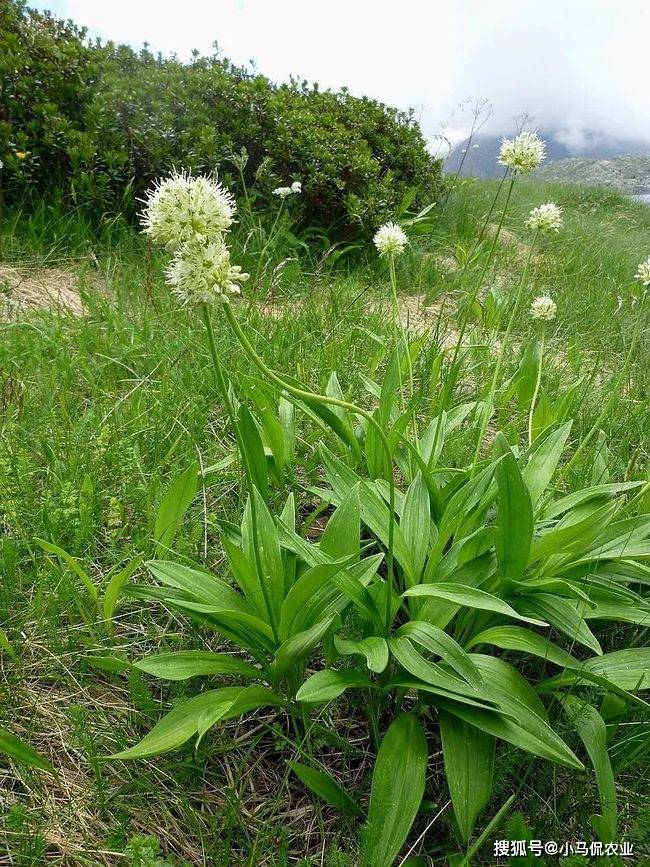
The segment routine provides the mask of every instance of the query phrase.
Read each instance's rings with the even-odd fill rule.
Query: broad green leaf
[[[245,530],[243,539],[244,543],[244,550],[249,562],[256,563],[256,559],[253,546],[257,545],[262,572],[259,576],[260,584],[264,584],[265,594],[272,608],[275,622],[279,622],[280,611],[284,596],[284,570],[277,527],[264,500],[256,489],[253,489],[252,496],[246,507],[244,524]],[[257,520],[257,532],[254,533],[252,501],[255,500],[255,512]]]
[[[436,625],[421,621],[411,621],[402,625],[397,632],[396,636],[405,636],[430,652],[439,656],[465,680],[471,685],[479,689],[482,685],[482,677],[468,653],[450,636]]]
[[[572,522],[573,513],[569,513],[552,529],[545,532],[533,540],[530,550],[529,562],[531,563],[549,556],[561,553],[587,550],[603,529],[609,525],[614,514],[618,507],[616,503],[608,503],[599,508],[587,511],[586,515],[579,520]]]
[[[109,757],[113,759],[136,759],[158,755],[178,748],[197,733],[199,717],[204,711],[230,707],[243,688],[234,686],[208,691],[180,703],[164,716],[144,738],[135,746]]]
[[[266,687],[254,684],[243,687],[238,687],[238,692],[232,701],[224,707],[207,707],[199,714],[197,722],[197,745],[209,729],[218,722],[222,722],[239,716],[250,711],[269,706],[274,707],[281,707],[285,705],[285,701],[279,696]]]
[[[422,474],[418,472],[408,489],[403,506],[400,527],[411,556],[410,568],[406,573],[407,584],[411,586],[419,582],[423,572],[428,552],[432,523],[431,523],[430,500],[428,490]]]
[[[293,635],[283,642],[276,651],[272,667],[273,673],[277,676],[282,676],[291,668],[301,662],[322,639],[332,624],[333,618],[330,617],[314,625],[310,628]]]
[[[296,695],[296,700],[308,703],[318,703],[332,700],[338,697],[348,688],[373,688],[374,685],[367,675],[359,671],[352,669],[341,671],[326,669],[314,674],[301,686]]]
[[[364,639],[358,641],[346,640],[338,636],[334,636],[334,643],[337,651],[341,656],[358,655],[365,657],[367,666],[373,672],[380,673],[384,671],[388,663],[389,655],[388,646],[384,638],[374,636],[370,636]]]
[[[320,540],[320,550],[335,559],[339,559],[360,553],[360,517],[359,484],[356,484],[344,498],[329,520]]]
[[[591,500],[620,494],[641,486],[644,482],[638,481],[616,484],[603,484],[595,486],[572,493],[546,506],[543,512],[543,520],[550,520]]]
[[[522,474],[525,483],[529,490],[533,509],[539,503],[556,469],[565,447],[573,422],[568,422],[550,433],[540,441],[535,442],[533,449],[527,464]]]
[[[229,610],[250,613],[252,609],[247,602],[224,581],[213,574],[201,571],[173,561],[156,560],[148,561],[145,565],[155,579],[163,584],[183,591],[199,603],[217,609]]]
[[[328,587],[334,588],[335,594],[339,592],[332,583],[332,578],[344,569],[353,564],[356,554],[333,562],[321,563],[310,568],[299,577],[289,591],[282,605],[279,628],[280,636],[284,640],[290,636],[296,629],[296,621],[299,626],[299,631],[303,627],[311,626],[323,611],[323,605],[328,603],[334,594],[321,592]]]
[[[581,643],[601,656],[602,650],[598,641],[585,622],[584,612],[587,608],[586,604],[582,602],[574,603],[561,597],[549,594],[537,593],[514,600],[518,610],[530,617],[539,617],[543,618],[572,640]]]
[[[221,540],[234,578],[240,588],[247,603],[255,608],[262,619],[269,622],[269,616],[264,597],[254,565],[249,560],[241,549],[234,544],[224,535]]]
[[[370,802],[364,840],[362,863],[368,867],[390,867],[402,848],[420,806],[424,792],[428,759],[428,754],[426,738],[419,720],[412,713],[403,713],[392,722],[381,743],[373,772]]]
[[[507,582],[515,582],[521,578],[527,566],[533,533],[533,518],[531,497],[514,456],[502,434],[497,434],[497,445],[504,457],[496,468],[496,474],[499,494],[496,526],[495,547],[498,562],[503,579]]]
[[[157,654],[145,658],[134,664],[136,668],[162,679],[174,681],[179,681],[202,675],[214,675],[221,674],[242,676],[246,678],[259,679],[263,673],[258,669],[243,660],[237,658],[227,654],[204,651],[195,651],[190,650]]]
[[[426,683],[450,692],[469,696],[474,699],[486,701],[491,700],[487,694],[471,686],[461,679],[449,673],[439,665],[424,658],[413,646],[409,639],[403,636],[393,638],[388,640],[389,647],[395,658],[406,671]]]
[[[402,596],[430,597],[439,598],[466,607],[490,611],[539,626],[547,626],[546,621],[525,616],[519,613],[507,603],[495,596],[479,589],[467,586],[460,586],[450,583],[441,582],[434,584],[421,584],[408,589]]]
[[[454,810],[463,841],[467,842],[471,836],[477,816],[485,808],[491,795],[495,750],[495,738],[456,716],[442,711],[438,715],[445,767],[445,771]]]
[[[68,567],[82,582],[93,601],[98,602],[98,592],[89,575],[82,569],[77,560],[66,551],[58,546],[41,538],[35,538],[34,541],[46,552],[55,555],[63,561]]]
[[[197,491],[199,466],[195,461],[174,481],[162,500],[157,513],[154,530],[154,539],[156,543],[155,555],[157,558],[165,556],[169,551],[179,526]]]
[[[469,647],[475,647],[483,643],[493,645],[502,649],[520,651],[539,657],[562,667],[581,665],[578,661],[568,653],[544,637],[523,627],[513,626],[497,626],[486,630],[473,637]]]
[[[618,821],[617,803],[615,782],[607,747],[607,731],[605,723],[595,708],[570,694],[561,695],[560,702],[567,715],[575,727],[584,744],[594,769],[599,793],[601,816],[591,816],[595,831],[605,844],[611,842],[616,838]]]
[[[328,773],[291,760],[289,767],[303,784],[319,797],[345,815],[356,816],[363,816],[362,810],[340,784],[335,781]]]
[[[246,404],[240,404],[237,421],[240,435],[240,440],[245,451],[243,458],[246,462],[252,475],[254,485],[261,494],[264,499],[268,499],[268,477],[267,460],[263,444],[258,427]]]
[[[509,711],[516,713],[517,720],[496,711],[492,711],[443,698],[438,698],[435,703],[439,708],[457,716],[487,733],[509,742],[523,750],[549,760],[582,771],[583,765],[566,745],[541,717],[515,699],[509,701]]]
[[[504,803],[499,810],[486,826],[481,833],[468,850],[466,855],[455,867],[469,867],[472,859],[487,840],[494,839],[494,833],[500,826],[515,800],[516,794],[512,794]]]
[[[117,602],[124,585],[133,575],[139,567],[144,559],[141,555],[134,558],[121,570],[113,575],[110,579],[105,590],[103,600],[103,613],[104,619],[107,623],[109,630],[113,628],[111,623]]]
[[[583,663],[583,669],[606,678],[627,691],[650,689],[650,647],[637,647],[611,652]]]
[[[20,763],[25,764],[50,773],[55,773],[54,769],[51,764],[32,748],[10,732],[3,728],[0,728],[0,753],[7,755],[14,760]]]

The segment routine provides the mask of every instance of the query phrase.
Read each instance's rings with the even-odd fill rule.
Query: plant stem
[[[279,636],[274,609],[268,596],[266,577],[261,559],[257,530],[258,524],[256,493],[252,473],[232,402],[216,345],[209,308],[206,304],[201,304],[201,313],[207,334],[209,347],[219,389],[236,438],[244,469],[250,494],[251,518],[255,564],[275,640],[279,645]]]
[[[406,412],[407,405],[413,399],[414,391],[414,377],[407,332],[406,328],[401,321],[399,315],[399,308],[395,262],[395,258],[391,255],[389,259],[389,270],[391,283],[393,307],[393,323],[395,334],[395,343],[397,349],[399,337],[401,337],[406,358],[409,378],[409,389],[408,402],[404,400],[401,366],[399,355],[399,349],[397,354],[399,385],[402,407],[402,411]],[[414,408],[411,407],[411,423],[413,431],[414,445],[418,448],[418,434]],[[412,456],[408,453],[409,465],[412,469]]]
[[[488,408],[492,406],[503,364],[506,349],[513,326],[520,309],[523,291],[527,281],[530,264],[538,235],[538,231],[536,231],[530,246],[519,283],[515,300],[499,350],[498,356],[486,402]],[[480,454],[480,450],[491,415],[487,416],[487,412],[483,412],[471,469],[471,477],[475,473]]]
[[[529,447],[532,446],[533,440],[533,419],[535,407],[541,383],[543,360],[545,341],[545,323],[543,322],[540,343],[540,355],[538,368],[535,387],[530,406],[528,426],[528,443]]]
[[[389,533],[387,557],[387,565],[389,589],[394,589],[394,567],[393,558],[395,519],[395,484],[392,468],[392,450],[384,431],[370,413],[349,402],[296,387],[266,365],[247,338],[230,305],[226,300],[222,305],[227,320],[245,352],[262,373],[276,386],[297,398],[306,402],[313,401],[342,408],[363,418],[373,427],[381,441],[388,463],[389,505]],[[387,592],[386,629],[390,628],[391,592]]]
[[[469,319],[470,313],[491,262],[505,218],[517,173],[513,173],[507,192],[505,202],[486,262],[475,285],[461,322],[459,334],[453,352],[448,379],[445,383],[438,411],[438,419],[431,454],[435,454],[440,432],[442,427],[443,413],[452,394],[455,383],[455,374],[456,364]],[[490,211],[490,215],[494,209],[496,201],[505,180],[505,175],[498,189],[497,196],[493,202]],[[484,234],[487,224],[487,219],[481,231],[480,239]],[[478,247],[480,240],[474,246]]]

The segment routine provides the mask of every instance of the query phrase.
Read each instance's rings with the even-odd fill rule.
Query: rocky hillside
[[[541,166],[533,175],[536,179],[603,187],[610,187],[627,194],[650,194],[650,155],[647,156],[621,156],[610,159],[587,159],[574,157],[563,159]]]

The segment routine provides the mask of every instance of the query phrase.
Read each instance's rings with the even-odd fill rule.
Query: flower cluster
[[[223,238],[234,220],[235,205],[233,197],[213,176],[194,176],[174,171],[170,177],[160,180],[148,194],[141,218],[143,230],[155,242],[173,254],[173,258],[166,272],[167,281],[174,295],[184,304],[210,303],[220,298],[226,301],[230,294],[240,294],[240,285],[250,276],[231,264],[230,252]]]
[[[232,195],[212,177],[206,176],[193,177],[185,173],[173,172],[170,177],[160,180],[148,194],[141,220],[143,231],[151,237],[154,242],[172,253],[179,249],[182,244],[196,238],[211,239],[228,230],[233,221],[235,205]]]
[[[166,272],[167,281],[174,295],[184,304],[210,303],[220,296],[226,301],[229,294],[240,295],[240,284],[248,279],[249,275],[242,272],[240,267],[231,265],[230,254],[222,236],[218,236],[214,241],[205,241],[195,238],[183,244],[174,257]]]
[[[383,225],[379,228],[374,236],[374,243],[380,255],[392,257],[400,255],[404,250],[408,243],[407,237],[403,230],[396,224],[391,222]]]
[[[634,278],[639,281],[644,287],[650,286],[650,257],[639,264],[637,273]]]
[[[521,174],[526,174],[538,167],[545,157],[545,144],[535,133],[524,131],[513,139],[502,139],[498,163]]]
[[[291,186],[284,186],[278,187],[273,190],[273,194],[284,200],[291,194],[298,194],[302,192],[302,183],[299,181],[294,181]]]
[[[525,224],[528,228],[544,232],[559,231],[563,224],[562,213],[562,208],[551,202],[549,202],[532,209]]]
[[[551,321],[555,319],[557,311],[557,306],[553,299],[548,296],[539,296],[532,301],[530,310],[530,314],[533,319],[543,321]]]

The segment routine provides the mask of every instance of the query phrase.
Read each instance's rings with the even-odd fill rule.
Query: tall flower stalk
[[[255,562],[267,606],[271,614],[257,532],[256,488],[217,348],[210,313],[210,304],[220,301],[228,324],[247,356],[271,383],[300,401],[338,407],[363,418],[375,431],[383,447],[387,464],[389,492],[389,536],[387,556],[388,590],[386,597],[386,630],[389,631],[392,618],[392,592],[397,589],[394,581],[395,487],[390,443],[382,427],[370,413],[352,403],[297,387],[265,364],[249,340],[231,308],[229,297],[240,294],[240,284],[249,279],[239,266],[233,265],[223,236],[233,221],[234,205],[230,196],[213,177],[193,177],[176,173],[170,178],[159,182],[147,198],[142,219],[144,230],[157,242],[174,254],[166,273],[167,280],[176,298],[185,305],[200,308],[218,387],[236,437],[250,494]],[[282,201],[274,227],[282,211],[282,203],[287,196],[301,191],[300,181],[276,191]],[[278,637],[277,624],[272,621],[274,637]]]
[[[528,445],[532,447],[533,439],[533,424],[534,414],[541,383],[546,331],[546,323],[554,320],[557,312],[557,307],[554,301],[548,296],[539,296],[533,302],[531,306],[531,317],[535,320],[542,321],[541,330],[539,360],[534,390],[529,411],[528,428]]]

